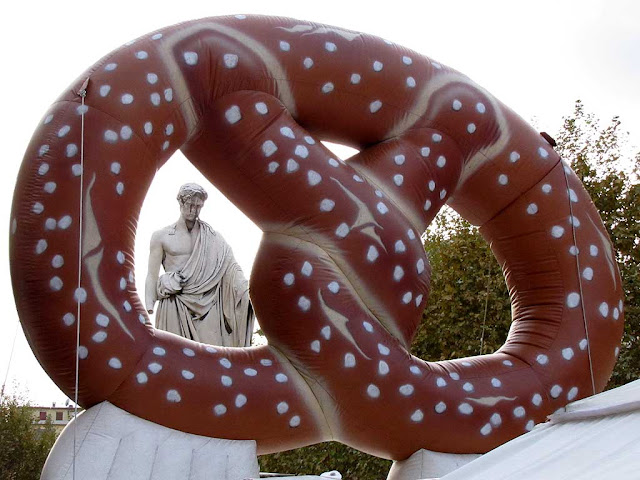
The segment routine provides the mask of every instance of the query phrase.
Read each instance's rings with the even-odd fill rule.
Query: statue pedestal
[[[480,454],[454,454],[437,452],[421,449],[405,460],[394,462],[390,470],[387,480],[405,480],[436,479],[444,476],[474,460],[480,457]]]
[[[98,480],[174,480],[178,479],[201,480],[209,479],[224,480],[241,480],[259,476],[255,441],[243,441],[216,439],[177,431],[142,419],[126,412],[105,401],[82,413],[65,428],[57,440],[47,460],[40,480],[74,480],[74,428],[75,432],[75,478]]]

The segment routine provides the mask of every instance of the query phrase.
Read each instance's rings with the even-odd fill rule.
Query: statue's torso
[[[175,225],[164,228],[162,237],[163,259],[162,264],[165,272],[173,272],[181,270],[185,266],[193,251],[196,239],[199,233],[199,225],[196,223],[191,231],[175,228]]]

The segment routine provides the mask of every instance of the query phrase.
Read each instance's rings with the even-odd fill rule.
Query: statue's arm
[[[157,299],[157,283],[159,276],[160,268],[163,257],[163,250],[160,231],[153,233],[150,244],[150,251],[148,267],[148,271],[145,284],[145,304],[147,311],[149,314],[153,313],[154,306]]]

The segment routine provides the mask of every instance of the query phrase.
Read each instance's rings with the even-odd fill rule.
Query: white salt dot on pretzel
[[[40,214],[44,211],[44,207],[42,203],[38,202],[35,202],[32,207],[32,212],[36,214]]]
[[[171,402],[172,403],[178,403],[181,401],[181,397],[178,391],[174,389],[170,389],[172,390],[168,390],[166,395],[167,401]]]
[[[417,423],[422,421],[424,417],[424,415],[423,413],[419,408],[412,413],[411,417],[410,417],[412,421]]]
[[[311,186],[315,186],[322,182],[322,176],[317,172],[313,170],[309,170],[307,173],[307,177],[309,185]]]
[[[411,292],[405,292],[402,298],[402,302],[405,304],[409,304],[411,302],[412,298],[413,297]]]
[[[401,386],[400,385],[399,390],[400,394],[404,396],[409,396],[413,394],[414,393],[414,389],[413,385],[409,384],[405,384]]]
[[[409,76],[408,78],[407,76],[406,83],[407,87],[411,88],[415,88],[416,84],[416,81],[414,77]]]
[[[63,282],[59,277],[55,276],[50,280],[50,288],[54,291],[60,291],[63,287]]]
[[[548,362],[548,356],[545,354],[538,354],[536,358],[537,363],[538,363],[541,365],[546,365]]]
[[[297,145],[294,152],[295,154],[296,155],[302,158],[307,158],[309,154],[309,152],[306,146],[302,145]]]
[[[373,332],[373,328],[372,324],[366,321],[363,321],[363,325],[364,329],[368,332],[371,333]]]
[[[620,313],[617,307],[616,307],[613,309],[612,316],[614,320],[618,320],[619,318]]]
[[[334,84],[331,82],[327,82],[322,86],[321,91],[325,94],[331,93],[334,89]]]
[[[104,140],[109,143],[115,143],[118,139],[118,133],[112,130],[106,130],[104,133]]]
[[[121,103],[125,105],[127,105],[132,104],[134,100],[134,96],[133,95],[129,93],[126,93],[121,96]]]
[[[533,215],[537,213],[538,212],[538,208],[537,204],[533,203],[530,203],[527,207],[527,209],[526,210],[529,215]]]
[[[232,365],[229,359],[225,358],[221,358],[219,362],[221,366],[222,366],[227,369],[230,369]]]
[[[465,382],[465,383],[462,388],[466,392],[473,392],[474,390],[474,385],[469,382]]]
[[[419,375],[422,373],[420,369],[417,366],[413,365],[412,364],[409,369],[411,373],[415,375]]]
[[[311,342],[310,347],[313,352],[318,353],[319,353],[321,349],[321,345],[319,341],[317,340],[315,340]]]
[[[619,346],[616,346],[615,350],[614,348],[614,355],[617,359],[618,356],[620,351],[620,347]]]
[[[225,117],[227,121],[231,124],[235,124],[236,123],[242,119],[242,115],[240,109],[237,105],[234,105],[225,111]]]
[[[458,409],[462,414],[469,415],[474,412],[473,411],[473,407],[469,404],[465,402],[462,402],[458,407]]]
[[[78,153],[78,148],[76,144],[68,144],[66,147],[65,151],[67,158],[70,158],[74,156]]]
[[[80,345],[77,350],[77,352],[78,358],[82,359],[86,359],[88,356],[88,352],[89,354],[87,347]]]
[[[42,239],[41,239],[37,242],[35,250],[36,254],[41,254],[47,249],[48,245],[46,240]]]
[[[430,147],[425,147],[427,146],[423,147],[422,147],[420,151],[421,155],[422,156],[426,158],[427,157],[430,155]]]
[[[595,245],[590,245],[590,254],[593,258],[594,257],[598,255],[598,247]]]
[[[164,90],[164,95],[165,99],[167,102],[171,102],[173,99],[173,90],[172,88],[168,88]]]
[[[437,387],[441,388],[446,386],[447,384],[446,380],[442,377],[438,377],[436,380],[436,383]]]
[[[486,107],[483,103],[479,102],[476,105],[476,111],[481,114],[484,114],[486,111]]]
[[[44,186],[44,190],[45,192],[50,194],[54,192],[56,190],[57,186],[58,185],[54,182],[46,182]]]
[[[571,292],[567,297],[567,305],[569,308],[573,308],[577,307],[580,303],[580,295],[576,292]]]
[[[360,83],[361,79],[361,75],[357,74],[358,73],[353,73],[350,78],[350,82],[355,85]]]
[[[440,199],[444,199],[446,197],[447,193],[446,189],[442,189],[440,192]]]
[[[277,375],[276,373],[275,380],[279,383],[285,383],[288,381],[288,377],[284,374],[282,373],[278,373]]]
[[[473,134],[476,130],[477,128],[475,124],[473,123],[469,123],[466,128],[468,133],[471,134]]]
[[[292,417],[289,422],[290,427],[295,428],[299,426],[301,422],[300,416],[296,415]]]
[[[85,289],[81,287],[76,289],[74,292],[74,298],[78,303],[82,303],[86,302],[87,298],[87,293]]]
[[[154,374],[155,374],[159,373],[162,369],[163,368],[162,365],[156,362],[153,362],[148,365],[148,367],[149,371]]]
[[[379,202],[376,206],[377,210],[382,214],[386,214],[388,212],[388,208],[385,203],[381,202]]]
[[[51,264],[53,268],[61,268],[64,264],[64,258],[60,255],[55,255],[52,259]]]
[[[293,285],[295,281],[295,277],[293,273],[286,273],[283,278],[283,283],[284,281],[285,285],[289,286]]]
[[[63,317],[63,322],[64,322],[66,326],[70,326],[74,324],[75,322],[75,316],[71,313],[66,313]]]
[[[307,261],[305,261],[301,269],[301,272],[303,275],[308,277],[312,275],[313,272],[313,268],[311,264]]]
[[[132,307],[128,300],[123,302],[123,307],[125,311],[130,312],[132,311]]]
[[[299,169],[299,165],[296,161],[292,159],[288,159],[288,160],[286,164],[286,169],[287,173],[292,173],[298,170]]]
[[[231,377],[224,375],[222,376],[221,377],[221,382],[223,386],[228,387],[232,385],[233,383],[233,381]]]
[[[579,343],[579,348],[584,351],[587,347],[588,343],[586,339],[587,338],[583,338]]]
[[[295,139],[295,135],[293,131],[290,127],[286,126],[280,128],[280,132],[282,136],[284,136],[288,138]]]
[[[135,57],[140,60],[144,60],[148,58],[148,54],[146,51],[142,50],[139,51],[135,53]]]
[[[402,59],[403,63],[408,66],[412,64],[413,63],[412,58],[407,56],[403,56]]]
[[[328,284],[328,288],[331,292],[335,294],[339,292],[340,288],[339,284],[335,281],[333,281]]]
[[[407,235],[410,240],[414,240],[416,237],[414,231],[412,229],[408,229],[407,231]]]
[[[273,365],[273,361],[269,359],[261,359],[260,361],[261,365],[268,367]]]
[[[47,154],[50,148],[48,144],[44,144],[39,147],[38,156],[42,157],[46,154]],[[43,163],[39,169],[38,174],[43,175],[47,173],[49,169],[49,165],[47,163]]]
[[[344,359],[344,364],[345,368],[351,368],[355,367],[356,363],[356,361],[355,356],[351,353],[346,353]]]
[[[160,347],[154,347],[152,351],[153,351],[153,354],[159,356],[163,356],[166,354],[166,350],[164,348]]]
[[[122,182],[118,182],[116,185],[116,191],[118,195],[122,195],[124,192],[124,183]]]
[[[380,360],[378,366],[378,373],[381,375],[386,375],[388,374],[390,370],[388,364],[384,361]]]
[[[525,426],[525,430],[528,431],[532,431],[535,425],[535,424],[533,420],[529,420],[526,424]]]
[[[284,41],[280,41],[279,43],[279,47],[281,51],[285,51],[286,52],[290,51],[291,47],[289,42]]]
[[[257,375],[258,371],[252,368],[247,368],[245,369],[244,370],[244,374],[247,376],[253,377]]]
[[[309,57],[307,57],[303,60],[303,64],[306,69],[309,69],[313,67],[314,63],[313,59]]]
[[[192,51],[188,51],[183,53],[183,57],[185,61],[186,64],[192,66],[196,65],[198,62],[198,54]]]
[[[508,176],[505,174],[501,174],[498,178],[498,182],[499,184],[504,186],[508,184],[509,182]]]
[[[369,384],[367,388],[367,394],[372,398],[377,398],[380,396],[380,392],[379,388],[375,385],[373,384]]]
[[[540,406],[542,403],[542,398],[540,394],[539,393],[535,393],[532,397],[531,401],[533,405],[538,406]]]
[[[146,121],[144,125],[144,132],[148,135],[152,134],[153,130],[153,126],[151,122],[150,121]]]
[[[552,386],[552,387],[550,390],[550,394],[552,398],[558,398],[562,392],[562,387],[556,384]]]
[[[337,160],[333,158],[329,158],[328,161],[328,162],[331,166],[335,168],[339,166],[340,165],[338,161]]]
[[[311,302],[310,301],[307,297],[303,296],[301,296],[298,301],[298,305],[301,310],[305,311],[305,312],[309,310],[311,306]]]
[[[590,267],[588,267],[583,270],[583,274],[582,275],[584,279],[589,281],[593,279],[593,277],[594,273],[592,268]]]
[[[551,193],[552,189],[551,185],[549,184],[543,184],[541,188],[543,192],[543,193],[547,194]]]
[[[445,412],[447,408],[447,405],[442,401],[439,402],[439,403],[435,405],[434,409],[436,413],[441,414]]]
[[[498,388],[501,387],[502,383],[499,379],[494,377],[494,378],[491,379],[491,383],[494,388]]]
[[[400,174],[397,174],[393,176],[393,182],[394,182],[396,186],[400,187],[403,183],[404,179],[404,176]]]
[[[607,303],[606,302],[602,302],[599,307],[599,311],[600,313],[603,317],[607,317],[609,313],[609,307]]]
[[[220,416],[224,415],[227,411],[227,410],[226,406],[222,404],[217,404],[219,405],[215,405],[213,409],[214,413],[216,416]]]
[[[431,180],[430,180],[428,184],[428,187],[431,192],[435,191],[436,185],[435,181]]]
[[[455,99],[454,100],[452,103],[452,108],[454,111],[458,111],[461,110],[462,106],[461,100]]]
[[[116,259],[119,264],[124,264],[126,259],[124,254],[122,251],[118,251],[116,255]]]
[[[310,136],[306,135],[308,136],[304,136],[304,140],[307,144],[311,145],[315,145],[316,141]]]
[[[574,386],[569,391],[567,395],[567,400],[572,401],[577,397],[578,392],[578,388]]]
[[[153,73],[148,73],[146,77],[148,83],[152,85],[157,83],[158,79],[158,78],[157,74]]]
[[[99,89],[99,95],[104,98],[105,97],[110,93],[111,87],[110,85],[106,84],[105,85],[101,85]]]
[[[394,246],[396,254],[397,253],[403,253],[406,251],[406,247],[403,241],[401,240],[397,240]]]
[[[339,226],[336,230],[336,235],[341,238],[345,238],[348,234],[350,230],[349,226],[345,223],[343,223],[339,225]]]
[[[375,246],[371,245],[368,249],[366,257],[369,262],[373,262],[378,258],[379,254],[379,253]]]
[[[403,165],[405,162],[405,155],[399,154],[394,156],[394,163],[399,166]]]
[[[239,20],[243,20],[247,18],[247,16],[243,14],[238,14],[234,16],[235,18]]]
[[[525,416],[526,412],[525,408],[521,406],[517,406],[513,411],[513,415],[517,418],[521,418]]]
[[[436,143],[440,143],[442,140],[442,135],[441,135],[437,133],[433,133],[431,137],[433,142]]]
[[[374,71],[378,72],[382,71],[384,66],[382,62],[376,60],[376,61],[373,62],[372,67]]]
[[[110,169],[113,174],[117,175],[120,173],[121,169],[121,164],[118,162],[114,162],[112,163],[111,164]]]
[[[453,372],[449,373],[450,378],[451,378],[456,381],[460,380],[460,375],[456,372]]]
[[[107,333],[103,331],[99,331],[92,336],[92,340],[97,343],[102,343],[107,337]]]
[[[396,282],[400,281],[403,277],[404,275],[404,271],[402,267],[398,265],[394,267],[393,277]]]
[[[150,95],[150,97],[151,103],[155,106],[159,106],[161,101],[161,98],[159,93],[155,92]]]
[[[416,307],[419,307],[421,304],[423,299],[423,295],[421,294],[419,294],[415,299],[415,303]]]
[[[492,427],[490,423],[486,423],[480,430],[480,433],[484,436],[486,436],[490,434],[492,430]]]
[[[538,152],[539,156],[543,158],[547,158],[549,155],[548,151],[544,148],[543,147],[539,147]]]
[[[573,189],[569,189],[568,192],[569,197],[571,201],[571,202],[576,203],[578,202],[578,197],[576,193]]]
[[[106,65],[105,66],[104,70],[107,71],[112,71],[116,69],[117,67],[117,63],[110,63]]]
[[[335,43],[331,42],[325,42],[325,44],[324,46],[326,51],[334,53],[333,52],[337,51],[337,47]]]
[[[238,408],[240,408],[244,406],[247,402],[247,397],[243,394],[238,394],[236,397],[235,402],[235,406]]]
[[[564,232],[564,228],[560,226],[556,225],[557,226],[553,226],[551,230],[551,235],[555,238],[559,238],[563,236]]]
[[[446,158],[444,155],[440,155],[438,158],[436,163],[439,168],[443,168],[446,164]]]
[[[278,149],[278,148],[275,143],[271,140],[266,140],[262,145],[262,151],[265,157],[268,157],[274,154]]]
[[[47,218],[45,222],[45,230],[54,230],[56,227],[56,223],[55,219],[51,218]]]
[[[382,103],[380,100],[376,100],[372,102],[371,102],[369,106],[369,109],[371,113],[377,113],[382,107]]]
[[[326,326],[321,329],[321,334],[326,340],[330,340],[331,336],[331,330],[330,326]]]
[[[502,363],[506,366],[511,367],[514,365],[512,361],[508,360],[504,360]]]
[[[390,353],[390,349],[386,346],[384,345],[379,343],[377,347],[378,347],[378,350],[381,355],[388,356]]]
[[[262,115],[264,115],[268,113],[269,112],[268,107],[264,102],[259,102],[255,104],[255,108],[258,113]]]
[[[289,411],[289,404],[288,406],[287,402],[281,401],[283,402],[279,402],[276,407],[277,413],[281,415]]]
[[[146,384],[148,381],[148,377],[146,373],[144,372],[138,372],[140,373],[136,374],[136,379],[139,384]]]
[[[320,205],[320,210],[324,212],[329,212],[333,210],[335,206],[335,202],[333,200],[324,198],[321,202]]]
[[[48,114],[43,122],[44,125],[48,124],[53,120],[54,116],[53,114]]]
[[[421,258],[417,261],[416,265],[416,269],[418,274],[420,274],[424,272],[425,268],[425,264],[423,259]]]
[[[115,369],[119,369],[122,368],[122,364],[120,360],[116,357],[113,357],[109,359],[108,364],[111,368]]]

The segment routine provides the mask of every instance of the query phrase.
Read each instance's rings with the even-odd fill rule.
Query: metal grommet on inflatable
[[[145,35],[105,56],[76,80],[45,113],[26,152],[16,186],[11,219],[11,272],[19,316],[38,360],[61,389],[87,407],[106,400],[139,417],[186,432],[220,438],[256,440],[261,454],[333,439],[385,458],[404,459],[421,448],[452,453],[483,453],[528,430],[567,403],[603,390],[615,363],[623,327],[622,288],[612,248],[598,214],[576,175],[564,164],[545,139],[499,101],[462,74],[413,51],[369,35],[292,19],[234,16],[190,21]],[[135,228],[144,196],[156,172],[177,148],[264,232],[250,281],[252,301],[269,345],[245,348],[226,348],[196,343],[152,328],[136,292],[133,274]],[[407,351],[427,302],[430,270],[420,236],[445,202],[482,230],[505,274],[511,297],[514,324],[503,347],[493,354],[434,363],[411,356]],[[324,139],[353,146],[361,151],[346,162],[336,157],[320,142]]]

